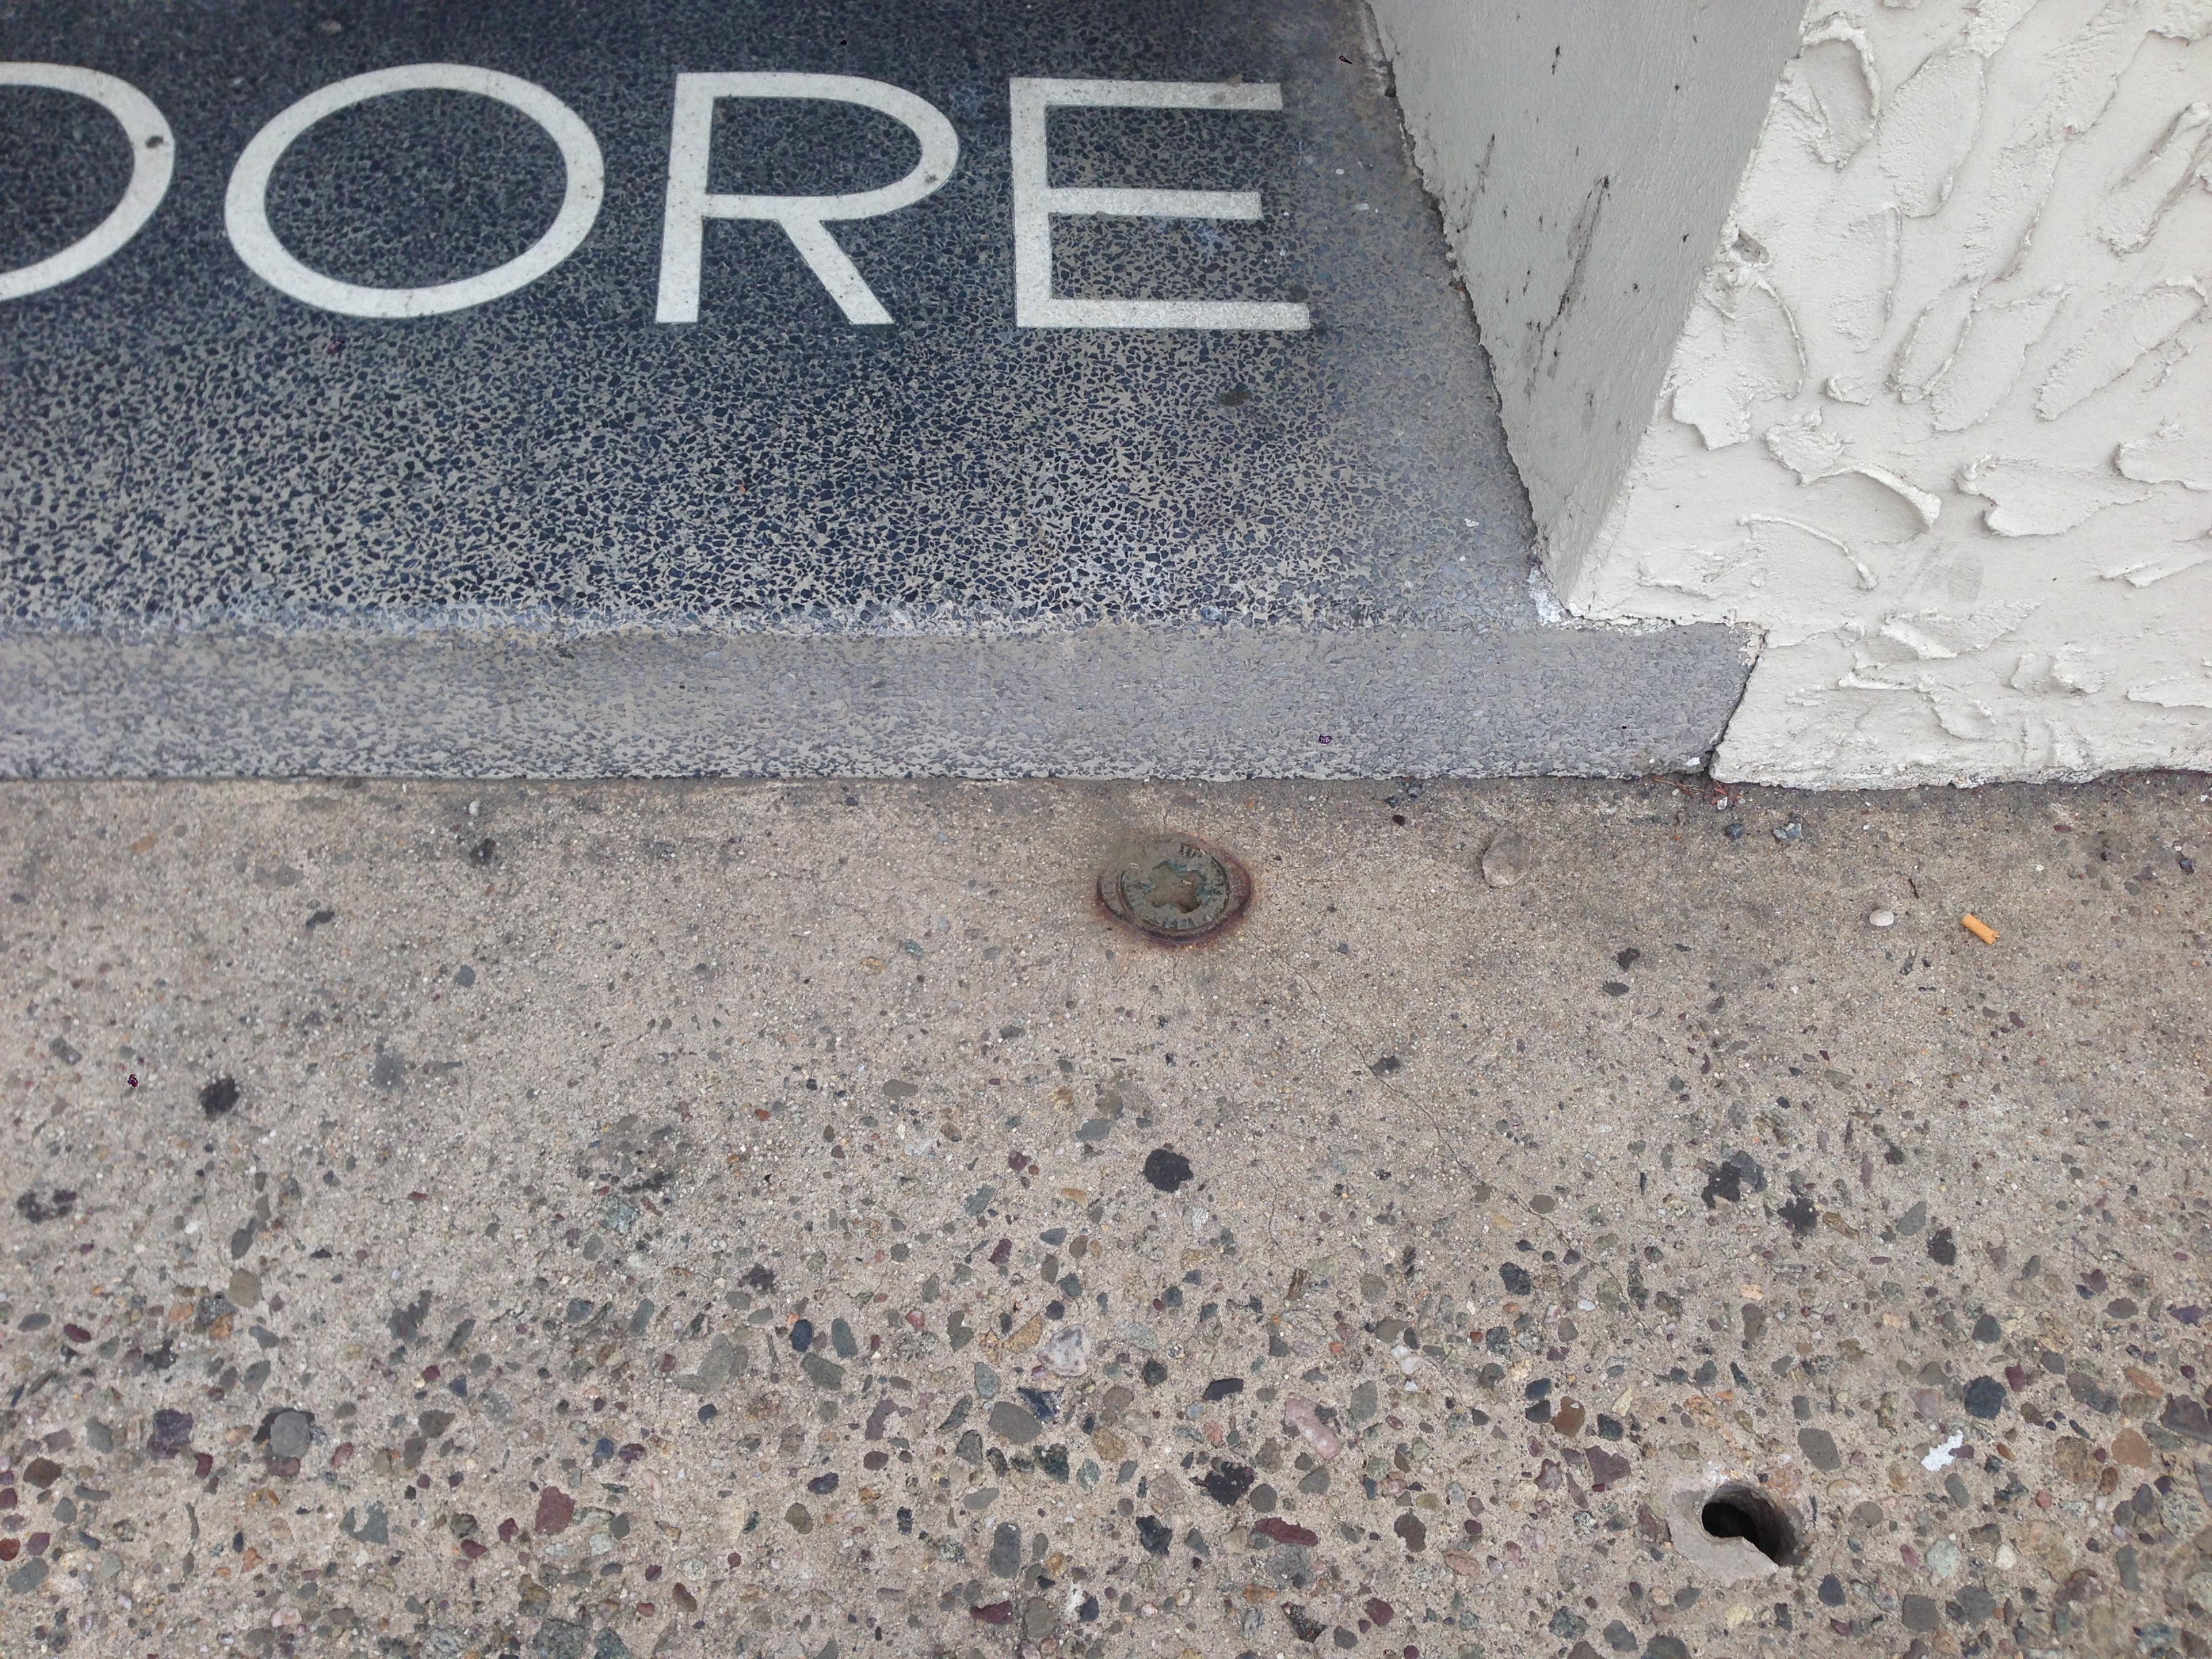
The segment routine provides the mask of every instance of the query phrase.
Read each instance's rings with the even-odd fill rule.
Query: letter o
[[[21,298],[68,281],[94,268],[122,248],[148,222],[165,198],[173,173],[174,143],[171,130],[159,109],[139,90],[118,78],[79,67],[36,63],[0,62],[0,85],[42,88],[73,94],[98,103],[113,117],[128,137],[133,155],[132,174],[119,202],[94,230],[55,254],[15,270],[0,273],[0,302]]]
[[[414,318],[467,308],[512,293],[555,269],[584,241],[594,224],[604,195],[604,161],[595,137],[580,117],[544,88],[499,71],[461,64],[428,64],[393,67],[340,80],[301,99],[269,122],[246,147],[233,171],[225,203],[226,228],[235,252],[255,274],[287,295],[324,310],[362,318]],[[552,223],[535,244],[514,258],[478,276],[422,288],[387,289],[343,283],[311,270],[286,251],[268,222],[266,195],[275,168],[289,145],[321,119],[373,98],[412,90],[450,90],[488,97],[524,112],[547,131],[561,150],[567,178],[564,197]]]

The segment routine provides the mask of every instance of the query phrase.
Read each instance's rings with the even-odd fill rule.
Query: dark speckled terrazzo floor
[[[147,228],[88,275],[0,307],[0,670],[12,687],[0,764],[8,772],[381,770],[1599,771],[1694,761],[1718,732],[1745,672],[1735,641],[1718,629],[1639,637],[1545,629],[1527,584],[1532,531],[1474,331],[1352,8],[1329,3],[1047,6],[975,0],[785,7],[649,0],[624,4],[137,6],[0,4],[0,53],[119,75],[154,99],[176,132],[176,181]],[[544,86],[589,125],[607,161],[605,204],[578,252],[519,294],[438,318],[362,321],[288,299],[245,267],[224,235],[223,190],[252,135],[299,97],[351,74],[412,61],[477,64]],[[698,324],[653,321],[675,75],[765,68],[868,76],[909,89],[945,114],[962,143],[954,175],[915,207],[832,228],[895,322],[854,328],[772,225],[709,223]],[[292,147],[269,194],[277,236],[309,266],[359,283],[453,281],[512,258],[551,219],[563,177],[551,139],[504,106],[456,93],[413,93],[334,115]],[[1303,334],[1016,328],[1007,81],[1018,75],[1280,83],[1280,114],[1067,110],[1051,120],[1054,185],[1260,191],[1265,221],[1058,220],[1055,289],[1068,296],[1306,301],[1316,326]],[[119,130],[91,103],[57,92],[0,88],[0,269],[15,270],[82,235],[117,199],[128,162]],[[714,190],[842,192],[888,182],[913,166],[916,141],[889,118],[832,105],[746,102],[717,113]],[[1256,651],[1343,714],[1311,716],[1239,665]],[[963,702],[914,646],[946,640],[992,694]],[[483,696],[544,714],[461,729],[449,711]],[[579,639],[622,659],[614,682],[568,667]],[[1043,722],[1033,741],[994,742],[1008,701]],[[1401,735],[1358,751],[1317,738],[1395,722]],[[802,692],[815,676],[860,688],[826,713]]]

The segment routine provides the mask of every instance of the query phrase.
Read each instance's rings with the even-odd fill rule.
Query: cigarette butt
[[[1967,914],[1961,917],[1961,925],[1984,944],[1995,944],[1999,937],[1998,933],[1972,914]]]

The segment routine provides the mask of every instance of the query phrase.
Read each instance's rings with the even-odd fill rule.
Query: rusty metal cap
[[[1238,917],[1249,902],[1253,885],[1249,873],[1233,856],[1190,836],[1168,836],[1143,841],[1126,849],[1098,878],[1098,898],[1109,913],[1150,938],[1169,944],[1191,943],[1212,934]]]

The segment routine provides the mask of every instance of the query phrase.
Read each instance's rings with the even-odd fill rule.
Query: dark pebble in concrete
[[[1170,1194],[1176,1192],[1193,1179],[1192,1166],[1185,1155],[1164,1146],[1154,1150],[1146,1157],[1142,1172],[1146,1181],[1157,1189]]]

